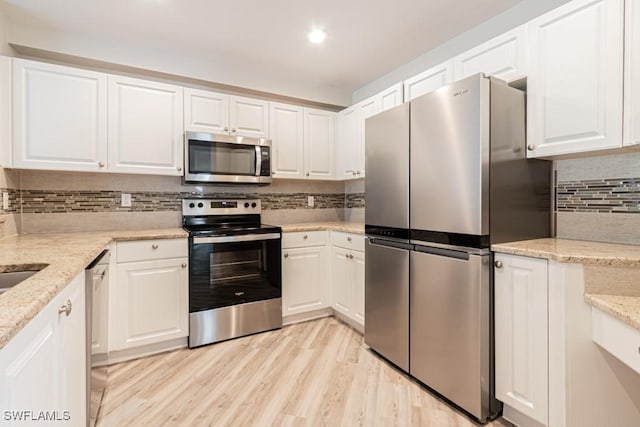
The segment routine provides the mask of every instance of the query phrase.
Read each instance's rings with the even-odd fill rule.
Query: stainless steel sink
[[[0,294],[8,290],[14,286],[38,272],[39,270],[33,271],[24,271],[4,272],[0,272]]]

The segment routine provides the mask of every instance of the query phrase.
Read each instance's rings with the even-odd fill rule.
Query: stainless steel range
[[[183,226],[189,233],[189,313],[190,321],[189,344],[190,348],[259,332],[280,328],[282,324],[281,281],[281,227],[260,224],[260,199],[183,199]]]

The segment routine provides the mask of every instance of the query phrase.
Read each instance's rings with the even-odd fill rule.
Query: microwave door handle
[[[261,147],[259,146],[255,146],[255,158],[256,156],[255,167],[256,171],[255,172],[255,176],[260,176],[261,174],[262,159],[261,152]]]

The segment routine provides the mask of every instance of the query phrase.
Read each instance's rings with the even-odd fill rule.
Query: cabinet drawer
[[[292,248],[316,246],[322,246],[326,244],[326,231],[311,231],[309,232],[291,232],[283,233],[282,244],[282,248]]]
[[[188,257],[188,244],[187,239],[181,238],[176,239],[159,239],[117,243],[117,263],[140,261],[163,259]]]
[[[364,251],[364,243],[365,238],[363,235],[348,233],[332,231],[331,234],[331,245],[341,247],[346,249],[350,249],[358,251]]]

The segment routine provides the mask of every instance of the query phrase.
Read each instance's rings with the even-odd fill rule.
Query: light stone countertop
[[[585,292],[584,298],[585,302],[618,319],[635,328],[640,330],[640,246],[586,241],[548,238],[492,245],[492,249],[496,252],[547,259],[565,263],[576,263],[583,264]]]
[[[572,263],[627,267],[640,267],[640,246],[624,244],[619,244],[563,239],[546,238],[539,239],[497,244],[492,245],[491,249],[495,252],[541,258],[567,263]]]
[[[281,225],[283,232],[319,231],[326,230],[338,231],[361,234],[365,233],[363,223],[347,222],[313,222],[311,223],[287,224]]]
[[[124,241],[188,237],[187,233],[181,228],[174,229],[97,232],[52,234],[32,234],[11,236],[0,239],[0,272],[41,269],[42,270],[0,295],[0,349],[32,319],[98,255],[113,241]]]
[[[636,296],[613,295],[593,294],[585,294],[585,302],[615,318],[620,320],[636,329],[640,330],[640,297]]]

